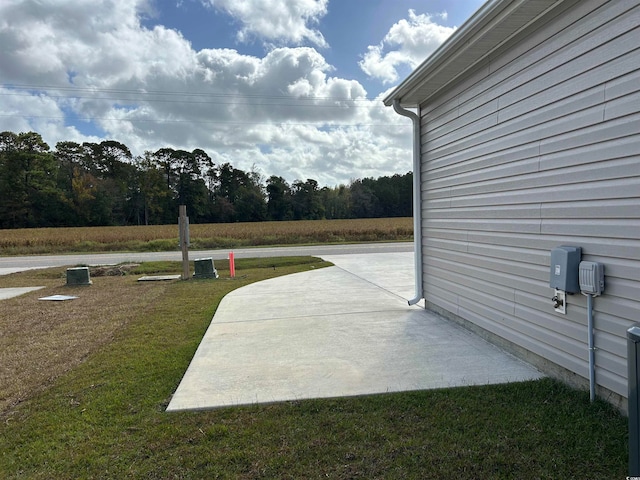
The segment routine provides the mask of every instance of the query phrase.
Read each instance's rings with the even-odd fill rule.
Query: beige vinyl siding
[[[549,251],[558,245],[575,245],[583,247],[583,259],[605,264],[606,294],[595,299],[596,377],[598,384],[626,398],[626,329],[640,318],[640,6],[636,0],[584,0],[514,38],[465,77],[421,105],[422,129],[422,197],[424,294],[427,301],[582,376],[588,377],[586,298],[580,294],[569,296],[567,316],[553,312],[549,283]]]

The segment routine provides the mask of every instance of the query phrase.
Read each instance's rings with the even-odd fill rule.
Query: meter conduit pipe
[[[605,287],[604,276],[604,265],[596,262],[583,261],[579,263],[578,277],[580,289],[583,295],[587,295],[587,305],[589,365],[590,400],[592,403],[595,399],[596,382],[595,377],[595,356],[594,333],[594,316],[593,297],[601,295]]]
[[[421,134],[420,123],[420,118],[416,113],[401,107],[399,99],[394,99],[393,104],[393,108],[397,114],[410,118],[413,124],[413,218],[414,240],[414,257],[415,279],[415,297],[407,302],[410,306],[419,302],[423,298],[422,287],[422,250],[421,227],[422,223],[421,218],[421,189],[420,138]]]
[[[593,308],[593,295],[589,294],[586,294],[587,298],[588,329],[588,338],[589,360],[589,371],[590,393],[590,401],[594,403],[595,397],[595,358],[594,335]]]

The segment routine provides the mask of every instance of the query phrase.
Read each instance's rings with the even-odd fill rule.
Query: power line
[[[371,109],[386,108],[382,105],[371,105],[372,100],[366,98],[352,99],[337,97],[296,97],[292,95],[244,94],[236,93],[204,92],[189,92],[131,89],[118,89],[25,84],[3,84],[2,87],[11,91],[11,93],[4,92],[0,94],[6,96],[32,96],[36,93],[46,93],[49,98],[60,99],[80,99],[107,100],[113,102],[122,102],[124,108],[127,104],[160,103],[170,103],[188,105],[208,105],[245,106],[277,108],[301,107],[306,108],[335,108],[343,110],[354,108],[367,108]],[[343,123],[320,120],[312,122],[283,122],[169,119],[158,120],[92,116],[54,116],[19,114],[0,114],[4,118],[42,119],[63,120],[74,122],[89,122],[97,120],[122,122],[127,121],[142,123],[171,124],[173,123],[214,124],[235,126],[258,125],[291,126],[316,126],[320,125],[332,128],[347,127],[385,127],[408,128],[408,125],[400,123],[373,124]],[[330,101],[341,103],[332,105],[308,103],[314,101]],[[71,93],[70,95],[52,94],[53,90]],[[122,97],[104,96],[94,96],[89,94],[119,95]],[[121,95],[134,95],[139,98],[126,98]],[[162,98],[151,98],[156,95]],[[282,103],[283,99],[288,103]],[[295,101],[300,103],[289,103]]]
[[[375,102],[377,99],[363,98],[355,98],[323,96],[306,96],[306,97],[282,94],[278,95],[268,94],[249,94],[225,92],[211,92],[169,91],[134,89],[116,89],[67,86],[36,85],[26,84],[3,84],[2,87],[9,90],[21,90],[25,91],[34,90],[38,92],[60,91],[73,93],[75,92],[91,94],[109,94],[146,96],[207,98],[230,99],[277,100],[294,100],[298,102],[305,102],[328,101],[356,103]],[[86,98],[116,100],[120,99],[129,100],[129,98],[107,97],[96,97],[92,95],[57,95],[49,93],[48,96],[55,98]],[[32,93],[2,93],[2,95],[28,96]],[[362,105],[359,107],[376,108],[387,108],[381,105]],[[143,101],[167,101],[169,100],[151,99]],[[242,104],[235,102],[225,102],[232,104]],[[206,102],[216,103],[211,100]],[[311,106],[322,106],[315,104]],[[290,105],[299,106],[294,104]]]
[[[133,119],[110,117],[79,117],[57,116],[31,115],[18,115],[0,114],[0,118],[46,119],[85,122],[90,122],[95,120],[116,121],[122,122],[127,121],[143,123],[172,124],[188,123],[193,124],[217,124],[235,126],[257,125],[270,126],[316,126],[321,125],[329,128],[350,127],[385,127],[408,128],[412,125],[394,124],[370,124],[348,123],[336,123],[324,121],[310,122],[247,122],[207,120],[197,120],[179,119],[171,120],[167,119],[159,120]]]
[[[118,101],[136,103],[165,103],[207,105],[227,105],[231,106],[242,105],[260,106],[283,107],[323,108],[357,108],[380,109],[387,108],[382,105],[350,105],[343,103],[330,105],[283,103],[264,103],[233,101],[227,101],[201,100],[197,101],[193,100],[163,99],[138,99],[111,97],[81,96],[77,95],[69,96],[48,94],[47,98],[68,99],[82,99]],[[1,96],[15,96],[30,97],[34,95],[27,93],[0,93]],[[336,102],[353,102],[356,100],[332,100]],[[245,98],[238,95],[237,98]],[[276,99],[267,98],[272,101]]]

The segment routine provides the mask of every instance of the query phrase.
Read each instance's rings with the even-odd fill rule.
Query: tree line
[[[53,150],[36,132],[16,133],[5,131],[0,134],[0,228],[170,224],[176,222],[178,205],[186,205],[191,222],[202,223],[389,217],[412,216],[412,173],[407,174],[353,180],[347,185],[320,188],[316,179],[296,180],[290,184],[281,176],[271,176],[266,179],[254,171],[244,171],[227,163],[216,165],[205,151],[198,149],[191,151],[164,148],[135,157],[126,145],[112,140],[95,143],[58,142]]]

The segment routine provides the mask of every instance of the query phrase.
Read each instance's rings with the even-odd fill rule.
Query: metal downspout
[[[413,123],[413,215],[414,237],[414,257],[415,279],[415,297],[407,302],[411,306],[423,299],[422,286],[423,281],[422,266],[422,247],[421,228],[422,224],[421,217],[421,191],[420,138],[421,134],[420,121],[420,117],[415,113],[402,107],[398,99],[394,99],[393,103],[393,107],[396,113],[411,119]]]

